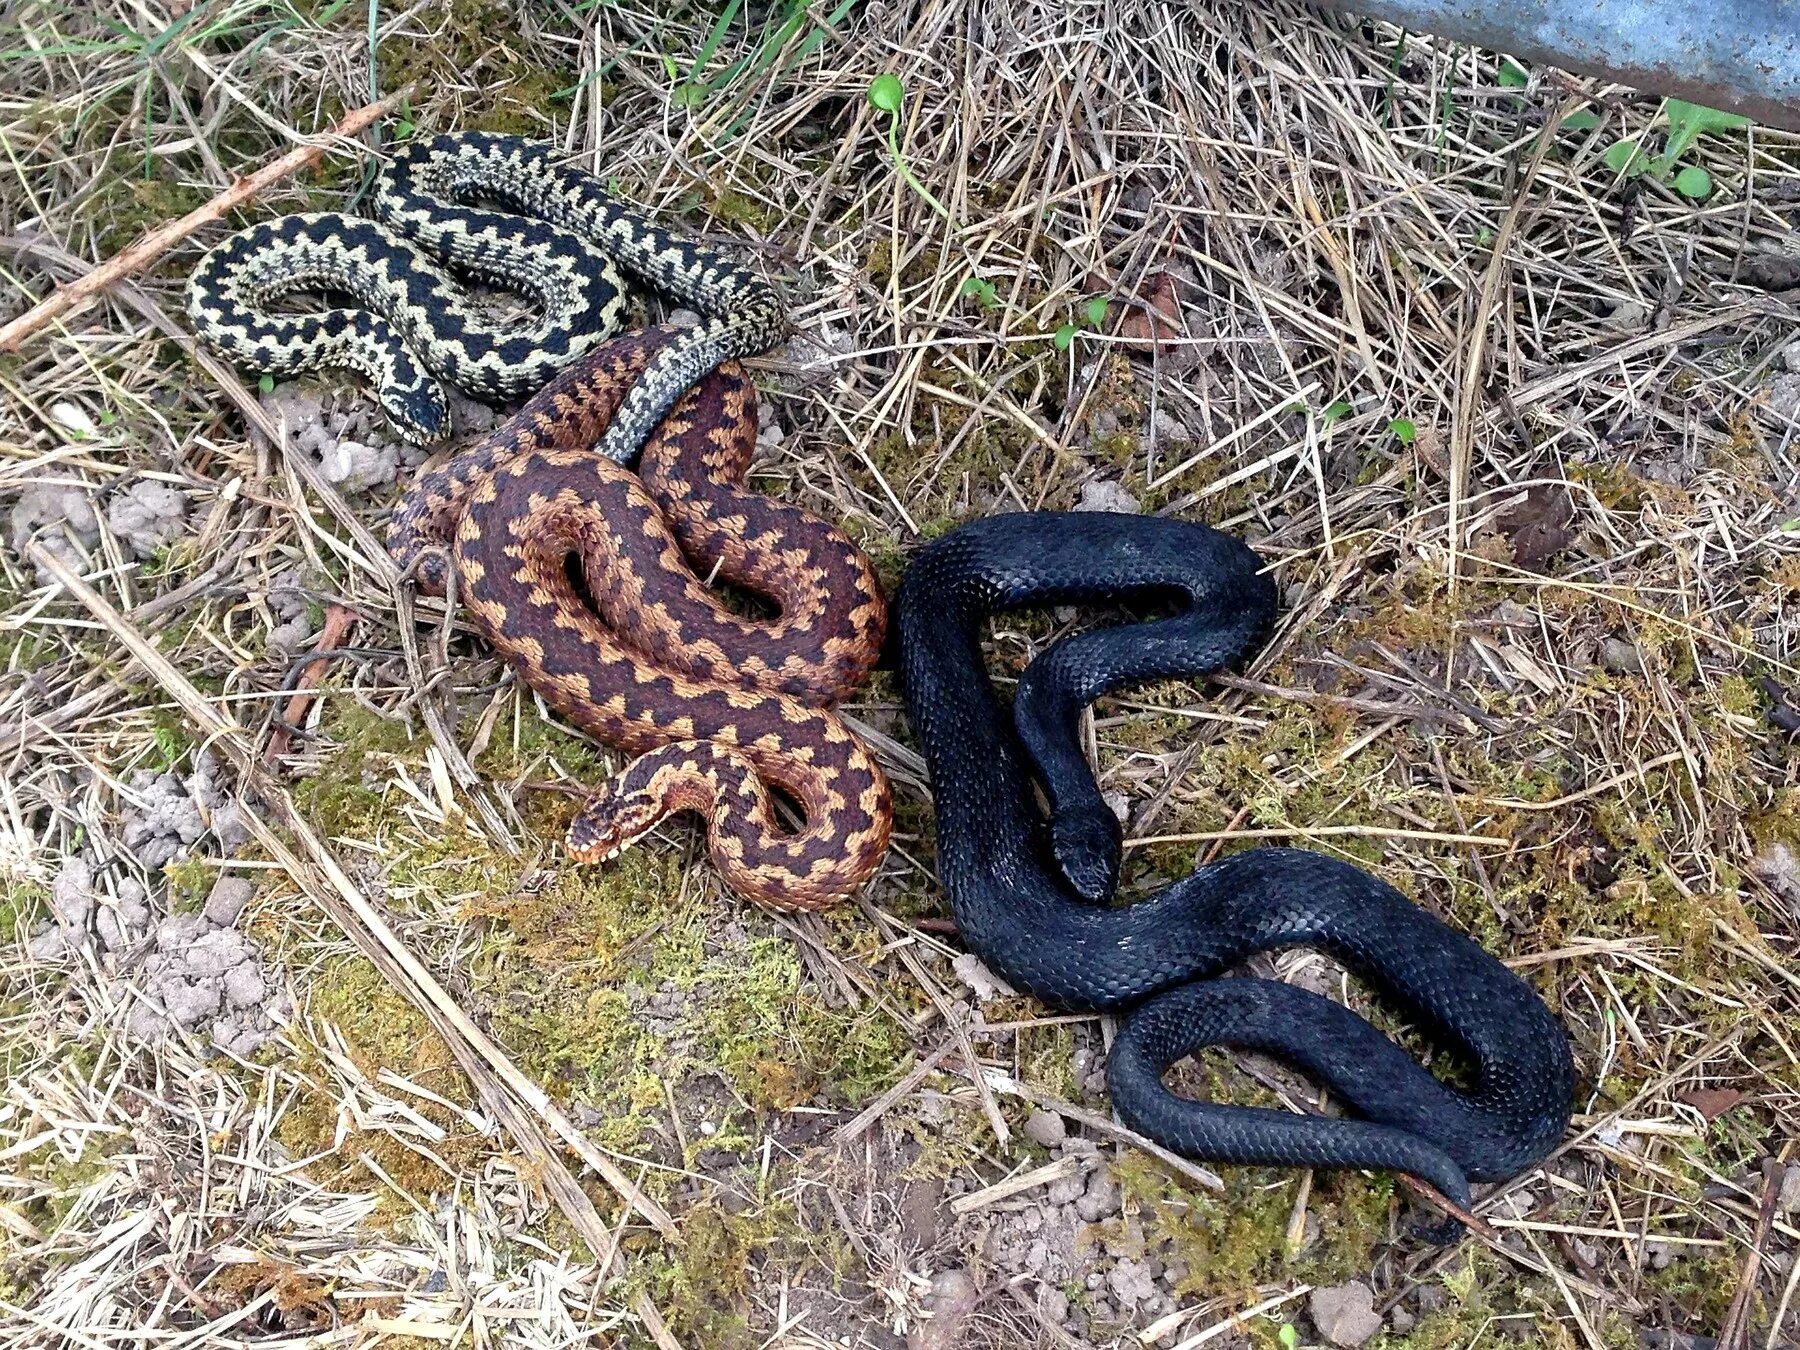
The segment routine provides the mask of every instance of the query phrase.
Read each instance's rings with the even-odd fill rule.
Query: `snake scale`
[[[755,390],[736,358],[770,346],[786,333],[787,316],[775,291],[745,268],[702,244],[675,236],[613,201],[590,175],[558,165],[547,146],[472,132],[407,143],[380,176],[374,204],[381,221],[334,213],[291,216],[242,230],[208,253],[189,281],[189,312],[202,339],[244,364],[279,375],[340,366],[366,374],[398,429],[413,439],[434,440],[448,429],[440,377],[490,402],[538,390],[516,415],[410,487],[390,522],[389,549],[426,590],[445,593],[452,578],[476,628],[552,708],[601,741],[639,757],[577,812],[567,843],[577,861],[604,861],[677,810],[706,816],[711,856],[728,886],[779,910],[824,906],[855,890],[878,866],[892,831],[889,787],[877,764],[829,705],[860,684],[880,653],[887,608],[868,559],[826,521],[743,489],[757,434]],[[665,326],[614,337],[625,312],[620,269],[706,316],[696,327]],[[523,326],[490,321],[455,277],[490,282],[535,299],[541,315]],[[759,594],[779,611],[772,623],[742,619],[711,594],[695,571]],[[346,292],[362,306],[296,315],[278,306],[297,292]],[[804,819],[797,830],[783,829],[769,788],[788,794]]]
[[[1078,714],[1092,700],[1127,683],[1196,675],[1235,663],[1259,643],[1275,617],[1275,588],[1249,547],[1201,524],[1143,516],[1045,513],[1002,515],[964,525],[922,550],[901,582],[894,609],[906,706],[930,767],[940,875],[965,942],[1012,985],[1059,1010],[1125,1013],[1107,1066],[1113,1106],[1129,1126],[1187,1156],[1226,1163],[1397,1170],[1425,1181],[1462,1208],[1469,1204],[1469,1180],[1503,1180],[1538,1162],[1558,1140],[1572,1111],[1573,1065],[1564,1030],[1529,986],[1476,944],[1361,869],[1315,851],[1258,847],[1206,864],[1153,897],[1115,907],[1121,828],[1100,794],[1077,737]],[[1330,951],[1473,1069],[1472,1087],[1449,1087],[1360,1017],[1336,1003],[1275,980],[1216,977],[1251,955],[1300,944]],[[1179,1058],[1216,1043],[1265,1051],[1305,1069],[1363,1117],[1347,1120],[1197,1102],[1172,1094],[1161,1074]],[[1058,641],[1026,666],[1009,714],[985,675],[980,640],[986,618],[997,612],[1095,600],[1172,602],[1175,616],[1090,632]],[[1048,829],[1033,794],[1039,781],[1052,808]]]

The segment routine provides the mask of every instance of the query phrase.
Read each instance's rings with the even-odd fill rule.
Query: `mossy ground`
[[[289,663],[268,641],[271,579],[304,570],[316,629],[329,601],[355,610],[361,658],[333,662],[283,772],[300,810],[453,999],[680,1223],[680,1247],[626,1221],[621,1283],[588,1269],[561,1293],[533,1262],[591,1257],[422,1015],[253,849],[241,859],[262,887],[245,928],[294,986],[295,1021],[245,1064],[127,1038],[129,961],[45,967],[25,955],[63,853],[120,850],[120,785],[138,768],[185,771],[203,739],[103,627],[0,551],[0,708],[36,719],[6,762],[0,936],[15,954],[0,992],[0,1148],[10,1149],[0,1289],[89,1346],[152,1314],[191,1328],[257,1304],[255,1335],[505,1303],[533,1278],[546,1337],[641,1336],[640,1295],[688,1346],[760,1345],[784,1333],[889,1347],[931,1272],[960,1264],[984,1284],[975,1342],[1118,1344],[1153,1315],[1105,1307],[1109,1244],[1179,1254],[1180,1340],[1278,1292],[1359,1277],[1408,1314],[1371,1345],[1636,1345],[1641,1329],[1713,1333],[1738,1290],[1767,1158],[1795,1162],[1794,905],[1800,890],[1800,762],[1767,718],[1794,684],[1795,490],[1767,385],[1785,338],[1714,265],[1791,238],[1795,149],[1770,128],[1696,143],[1720,194],[1701,206],[1618,176],[1571,130],[1528,172],[1550,86],[1517,88],[1490,55],[1222,4],[1093,18],[1078,7],[651,5],[217,3],[22,7],[0,23],[0,69],[30,73],[0,119],[14,168],[0,190],[8,230],[97,262],[378,93],[418,86],[371,143],[461,127],[541,135],[593,150],[622,193],[750,251],[790,288],[803,342],[755,369],[786,429],[768,482],[847,524],[892,592],[916,550],[972,515],[1077,504],[1095,487],[1251,537],[1275,573],[1290,617],[1252,677],[1291,696],[1172,681],[1099,702],[1096,768],[1150,843],[1128,854],[1127,890],[1154,891],[1252,832],[1350,858],[1511,960],[1569,1025],[1580,1072],[1577,1145],[1491,1209],[1526,1226],[1438,1258],[1407,1244],[1412,1205],[1385,1175],[1316,1175],[1297,1221],[1294,1173],[1229,1167],[1216,1194],[1107,1144],[1123,1193],[1064,1290],[1081,1315],[1048,1331],[1012,1295],[1035,1285],[986,1242],[1010,1209],[949,1204],[1051,1155],[1021,1138],[1026,1104],[1000,1095],[1001,1142],[947,1016],[990,1070],[1104,1114],[1098,1025],[1052,1021],[1024,997],[978,1003],[951,969],[928,796],[897,766],[896,850],[861,906],[786,922],[723,895],[689,821],[672,825],[605,868],[569,868],[556,847],[575,798],[619,761],[546,722],[463,635],[443,681],[420,693],[399,659],[393,604],[349,526],[379,530],[395,489],[317,500],[235,419],[200,366],[122,293],[0,359],[6,488],[73,482],[101,513],[132,476],[151,471],[192,494],[187,533],[146,560],[85,543],[84,574],[217,707],[262,730]],[[146,268],[140,294],[178,322],[185,274],[226,228],[282,211],[358,207],[374,161],[339,152]],[[90,1317],[64,1282],[126,1216],[149,1216],[118,1317]],[[446,779],[415,703],[455,687],[453,728],[505,827],[495,838]],[[1264,1107],[1307,1097],[1248,1058],[1209,1052],[1181,1080],[1190,1091]],[[1029,613],[998,624],[991,665],[1000,686],[1084,617]],[[210,854],[146,875],[161,909],[193,910],[218,874]],[[951,1052],[851,1148],[832,1132],[949,1041]],[[879,673],[852,710],[911,750],[894,675]],[[1793,1243],[1779,1228],[1748,1306],[1764,1338]],[[1503,217],[1523,192],[1494,325],[1475,326]],[[6,305],[72,272],[29,251],[5,263]],[[1301,1299],[1244,1328],[1259,1346],[1312,1336]],[[1154,349],[1123,325],[1174,294],[1181,334]],[[864,91],[886,70],[907,88],[892,146]],[[1606,95],[1607,135],[1648,130],[1656,107]],[[1423,1053],[1417,1030],[1352,982],[1351,1003]],[[224,561],[225,571],[153,620],[145,608]],[[1467,454],[1452,571],[1451,449]],[[64,723],[59,711],[99,686],[109,701]],[[894,147],[954,224],[896,173]],[[1690,1239],[1658,1265],[1641,1235]],[[583,1175],[606,1220],[623,1221],[614,1197]]]

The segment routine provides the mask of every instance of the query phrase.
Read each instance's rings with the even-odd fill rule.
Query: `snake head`
[[[450,430],[450,420],[446,396],[440,385],[428,376],[423,376],[413,386],[391,385],[380,389],[380,402],[394,427],[405,439],[416,444],[431,444],[444,438]]]
[[[661,793],[646,787],[623,787],[615,780],[602,785],[576,816],[567,835],[566,852],[577,863],[598,863],[610,860],[644,836],[669,812]]]

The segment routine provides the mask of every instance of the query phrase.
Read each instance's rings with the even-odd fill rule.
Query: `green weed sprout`
[[[1750,125],[1750,118],[1671,98],[1665,101],[1663,112],[1669,127],[1664,150],[1654,160],[1647,156],[1635,140],[1620,141],[1609,148],[1604,157],[1606,165],[1629,179],[1647,173],[1661,181],[1670,181],[1675,190],[1690,199],[1699,200],[1711,194],[1713,183],[1710,174],[1702,167],[1693,164],[1674,171],[1675,160],[1704,133],[1740,129]]]
[[[1088,300],[1084,308],[1084,313],[1088,326],[1097,330],[1104,321],[1109,305],[1108,300],[1102,296],[1097,296]],[[1053,344],[1058,351],[1067,351],[1081,327],[1071,321],[1060,326],[1053,335]]]
[[[869,101],[877,110],[888,114],[888,147],[897,171],[912,190],[949,224],[954,225],[954,220],[947,208],[921,184],[912,172],[899,145],[899,116],[905,93],[901,80],[893,73],[883,73],[873,80],[868,91]]]

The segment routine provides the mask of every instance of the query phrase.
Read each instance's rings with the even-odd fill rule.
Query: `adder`
[[[1137,515],[1034,513],[999,515],[961,526],[921,551],[903,578],[894,608],[905,701],[929,768],[937,835],[937,868],[965,943],[1012,985],[1057,1009],[1124,1015],[1107,1067],[1112,1104],[1128,1126],[1187,1156],[1226,1163],[1395,1169],[1427,1182],[1462,1209],[1470,1204],[1469,1180],[1504,1180],[1541,1160],[1561,1136],[1571,1113],[1574,1071],[1565,1032],[1529,986],[1471,940],[1361,869],[1316,851],[1257,847],[1205,864],[1153,897],[1114,905],[1121,845],[1120,824],[1098,790],[1076,730],[1088,702],[1127,683],[1196,675],[1233,664],[1257,646],[1275,617],[1275,587],[1245,544],[1200,524]],[[1284,983],[1254,978],[1215,978],[1253,954],[1295,945],[1321,947],[1339,958],[1473,1068],[1472,1086],[1450,1087],[1348,1008]],[[1179,1059],[1215,1043],[1264,1050],[1309,1072],[1363,1119],[1321,1117],[1192,1101],[1169,1091],[1161,1074]],[[1001,706],[985,673],[979,642],[986,619],[997,612],[1102,600],[1173,605],[1173,617],[1103,629],[1059,640],[1026,666],[1010,710]],[[1039,811],[1033,784],[1043,785],[1051,816]]]

